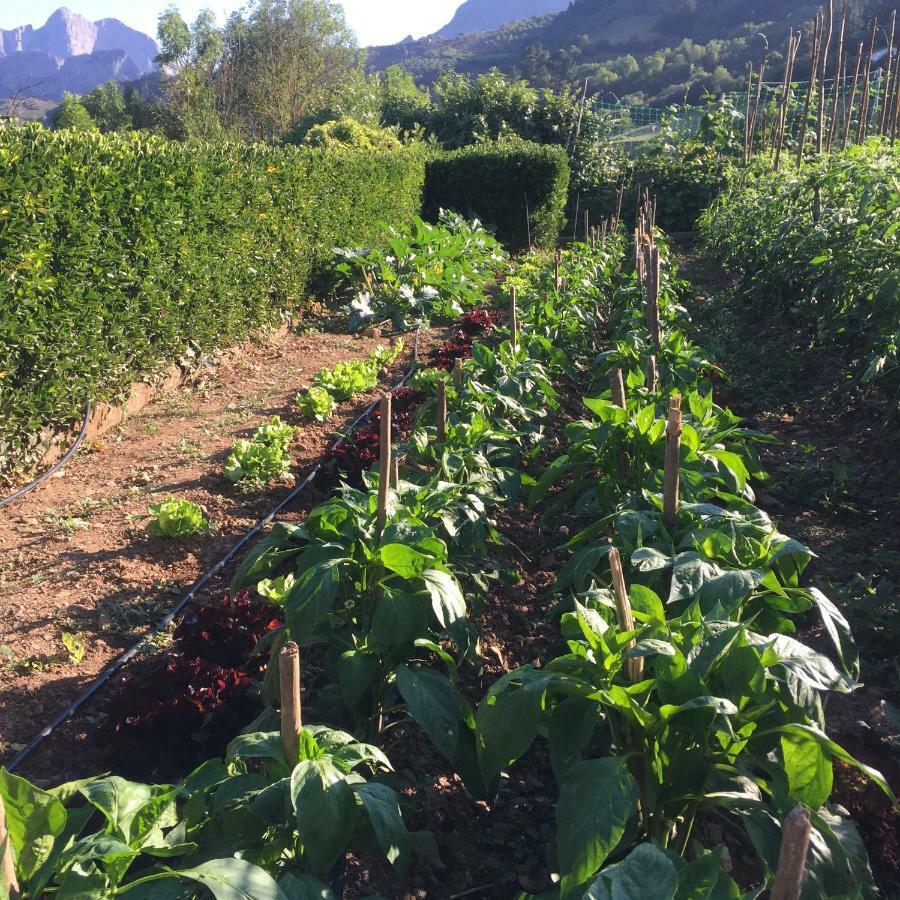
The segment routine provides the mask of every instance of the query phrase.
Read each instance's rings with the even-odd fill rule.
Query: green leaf
[[[278,885],[288,900],[334,900],[334,895],[331,889],[319,880],[307,874],[301,874],[287,873],[279,878]]]
[[[392,543],[381,546],[380,557],[385,568],[409,580],[422,575],[429,563],[429,558],[408,546],[396,543]]]
[[[597,872],[611,853],[616,849],[630,819],[636,812],[638,797],[638,787],[624,759],[605,758],[581,761],[570,767],[561,783],[559,800],[557,804],[557,846],[561,875],[561,897],[565,900],[573,896],[575,891]]]
[[[477,752],[485,783],[489,786],[506,766],[522,756],[529,748],[537,735],[541,718],[545,692],[553,680],[553,675],[539,672],[528,666],[505,675],[492,685],[477,711]]]
[[[423,572],[421,576],[430,595],[435,616],[442,627],[448,628],[466,617],[466,604],[461,590],[455,578],[447,572],[436,569],[428,569]]]
[[[275,881],[267,872],[252,863],[236,858],[210,860],[194,868],[176,871],[172,870],[142,879],[120,890],[119,893],[128,896],[131,892],[132,888],[149,883],[175,877],[198,882],[208,889],[216,900],[288,900]],[[152,897],[152,893],[143,895]]]
[[[34,786],[24,779],[10,773],[4,768],[0,768],[0,791],[5,807],[8,833],[15,854],[17,872],[23,881],[29,880],[52,853],[55,837],[62,833],[66,825],[67,815],[63,804],[53,795]]]
[[[353,789],[362,802],[373,828],[379,846],[387,859],[401,874],[405,874],[410,862],[409,836],[402,817],[396,793],[384,784],[354,784]]]
[[[284,610],[291,638],[299,644],[305,643],[312,635],[319,624],[331,609],[336,598],[340,580],[339,565],[345,560],[339,559],[327,559],[306,570],[299,576],[285,599]]]
[[[326,759],[299,762],[291,777],[291,797],[297,820],[300,840],[304,853],[315,876],[324,877],[351,840],[357,824],[357,809],[352,790],[341,771]]]
[[[599,900],[607,897],[611,900],[646,900],[652,894],[653,900],[674,900],[678,884],[678,876],[674,863],[662,850],[652,844],[644,843],[637,846],[622,862],[606,869],[584,896],[584,900]],[[600,882],[606,882],[601,889]]]
[[[401,664],[396,670],[397,686],[413,717],[423,729],[438,749],[448,760],[453,761],[456,754],[459,734],[459,702],[454,689],[448,678],[440,673],[426,668],[414,669]]]
[[[740,900],[741,893],[737,885],[722,869],[721,853],[714,851],[705,854],[698,859],[684,866],[678,873],[678,886],[675,900]]]
[[[782,734],[781,741],[782,754],[790,798],[814,810],[823,806],[830,796],[833,782],[833,765],[816,739],[809,735],[801,732]]]

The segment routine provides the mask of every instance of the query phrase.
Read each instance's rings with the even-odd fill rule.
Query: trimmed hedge
[[[373,151],[237,145],[185,145],[140,135],[104,135],[51,132],[33,126],[0,126],[0,472],[37,454],[37,437],[43,427],[77,420],[85,400],[116,398],[130,382],[178,360],[190,349],[204,351],[241,340],[253,328],[278,322],[282,313],[302,303],[316,267],[330,258],[332,247],[376,240],[387,225],[405,222],[420,211],[425,156],[417,150]]]
[[[495,231],[498,238],[513,249],[527,248],[529,238],[526,205],[529,212],[532,244],[554,248],[565,220],[564,212],[570,176],[568,160],[562,147],[523,142],[476,145],[430,158],[426,168],[424,216],[434,222],[440,208],[454,210],[465,215],[476,216]]]

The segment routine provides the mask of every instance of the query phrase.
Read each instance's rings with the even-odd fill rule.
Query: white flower
[[[401,285],[398,290],[401,297],[410,302],[414,301],[415,297],[413,289],[407,285]]]
[[[432,286],[424,286],[421,292],[421,295],[424,300],[431,300],[436,299],[439,295],[439,291]]]
[[[351,302],[350,307],[353,312],[358,314],[361,318],[367,318],[375,315],[371,305],[372,295],[367,292],[361,292],[355,300]]]

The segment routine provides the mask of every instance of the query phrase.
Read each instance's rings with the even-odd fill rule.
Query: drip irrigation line
[[[73,444],[62,458],[38,478],[19,489],[12,494],[0,500],[0,508],[7,506],[16,500],[28,494],[66,465],[78,450],[86,435],[92,412],[91,402],[87,400],[81,429]]]
[[[21,750],[4,768],[12,773],[49,737],[107,684],[128,663],[147,647],[151,639],[168,628],[185,608],[208,583],[249,543],[308,488],[323,469],[325,462],[320,459],[301,482],[283,500],[255,525],[209,570],[202,576],[167,614],[160,620],[132,647],[120,656]],[[327,454],[341,446],[378,406],[378,400],[368,406],[327,449]],[[412,365],[402,379],[392,390],[407,385],[418,365],[421,327],[416,332]],[[83,438],[88,416],[79,439],[70,451],[70,456]],[[49,477],[52,473],[51,469],[43,478]]]

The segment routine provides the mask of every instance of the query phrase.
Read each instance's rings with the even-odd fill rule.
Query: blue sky
[[[449,21],[462,0],[343,0],[348,22],[355,30],[362,45],[396,42],[411,33],[416,36],[430,33]],[[29,0],[28,4],[20,0],[0,0],[0,28],[10,28],[24,24],[41,25],[52,12],[62,4],[92,20],[108,17],[118,18],[130,26],[155,36],[157,16],[168,4],[168,0]],[[176,4],[186,19],[190,20],[204,7],[211,8],[222,16],[244,4],[239,0],[176,0]]]

